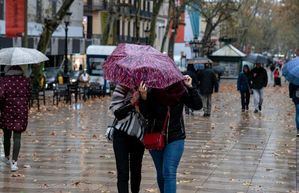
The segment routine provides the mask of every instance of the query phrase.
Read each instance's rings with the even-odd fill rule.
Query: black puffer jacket
[[[267,86],[268,82],[268,80],[267,71],[262,67],[254,67],[256,68],[252,69],[251,74],[252,72],[252,88],[255,89],[262,89],[262,88]]]
[[[207,68],[203,70],[198,72],[198,77],[200,93],[204,95],[208,95],[213,93],[214,90],[218,83],[216,75],[212,69],[208,68]]]
[[[182,97],[179,103],[173,106],[170,106],[170,118],[168,127],[168,131],[166,135],[167,139],[166,139],[168,144],[176,140],[185,139],[186,135],[185,134],[185,129],[183,117],[183,113],[182,115],[184,105],[186,105],[190,108],[196,110],[200,110],[202,107],[202,102],[200,97],[196,89],[190,88]],[[148,127],[145,132],[159,132],[162,130],[165,119],[168,111],[168,107],[160,104],[156,101],[150,92],[148,92],[147,101],[140,100],[140,110],[143,115],[148,121]]]

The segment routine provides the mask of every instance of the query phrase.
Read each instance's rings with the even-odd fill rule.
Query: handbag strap
[[[168,105],[167,109],[167,113],[163,124],[162,133],[165,133],[168,127],[169,120],[170,116],[170,108]]]

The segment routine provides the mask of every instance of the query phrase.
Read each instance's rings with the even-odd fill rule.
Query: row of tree
[[[182,1],[174,0],[167,0],[169,4],[168,17],[166,28],[163,39],[161,47],[161,51],[165,51],[167,49],[170,57],[173,57],[173,53],[175,41],[178,29],[180,25],[184,25],[181,18],[182,14],[185,10],[186,6],[189,6],[190,8],[200,12],[202,17],[205,18],[206,24],[206,28],[203,37],[201,41],[200,53],[204,56],[206,48],[209,44],[211,37],[213,31],[223,22],[231,18],[234,12],[238,11],[240,6],[240,2],[236,0],[208,0],[186,0]],[[108,7],[108,21],[104,29],[103,38],[101,42],[104,44],[117,44],[117,38],[112,38],[117,36],[115,28],[116,28],[116,21],[119,16],[119,12],[115,10],[119,7],[117,1],[110,1]],[[149,39],[148,43],[153,46],[156,38],[156,30],[155,32],[157,18],[161,7],[166,0],[159,0],[155,0],[153,4],[153,12],[152,14],[149,32],[150,32]],[[138,21],[140,9],[141,0],[137,0],[136,3],[137,10],[136,13],[136,32],[139,28],[139,23]],[[165,45],[168,35],[169,37],[169,41],[168,45]],[[138,33],[136,33],[136,38],[138,42]],[[109,36],[111,41],[113,42],[109,42]]]
[[[232,36],[236,38],[236,46],[244,50],[247,48],[253,48],[254,50],[249,49],[249,51],[262,52],[269,52],[273,54],[279,53],[286,54],[299,47],[299,24],[297,18],[299,18],[299,1],[297,0],[240,0],[241,5],[238,11],[235,13],[233,17],[225,22],[222,27],[226,28],[224,33],[228,36]]]
[[[204,54],[205,47],[209,44],[212,32],[223,22],[231,18],[234,12],[238,11],[240,5],[239,1],[235,0],[185,0],[181,1],[177,0],[154,0],[153,7],[153,12],[151,17],[149,41],[147,42],[151,45],[155,44],[156,34],[155,28],[158,15],[163,3],[167,1],[169,4],[168,17],[168,21],[162,43],[161,51],[168,50],[169,56],[173,56],[174,45],[178,29],[180,25],[184,25],[181,21],[182,14],[185,10],[186,6],[189,6],[193,9],[197,9],[202,15],[205,18],[207,26],[202,39],[201,53]],[[45,52],[49,44],[52,35],[62,21],[66,13],[74,1],[75,0],[65,0],[56,14],[52,18],[45,21],[43,29],[38,46],[38,50]],[[118,9],[119,5],[116,0],[109,0],[107,9],[108,15],[106,25],[103,29],[101,44],[117,44],[116,31],[115,29],[119,15]],[[134,30],[139,31],[139,24],[141,4],[141,0],[136,0],[137,7],[136,16],[136,25]],[[165,46],[166,40],[169,34],[169,44]],[[138,42],[139,34],[136,32],[136,38]],[[40,72],[40,67],[35,70]],[[112,42],[108,41],[112,38]]]
[[[168,21],[162,43],[161,47],[161,51],[168,50],[169,57],[172,57],[178,28],[183,25],[181,16],[187,6],[192,9],[198,10],[205,21],[206,25],[201,42],[200,52],[201,56],[206,54],[206,48],[210,45],[212,33],[219,27],[221,28],[221,36],[231,37],[232,39],[236,39],[235,45],[239,48],[244,50],[247,47],[254,47],[258,52],[267,51],[277,52],[280,51],[286,52],[291,48],[295,48],[299,47],[299,24],[297,20],[299,13],[299,1],[297,0],[201,0],[154,0],[153,7],[153,11],[149,30],[150,34],[148,44],[153,45],[156,38],[155,28],[158,15],[163,3],[167,1],[169,4],[168,17]],[[45,21],[43,31],[38,46],[39,51],[45,52],[47,48],[53,33],[62,21],[67,11],[75,0],[64,0],[61,7],[53,18]],[[101,44],[117,44],[117,34],[115,29],[119,15],[118,9],[119,5],[116,0],[109,0],[107,11],[108,15],[106,24],[103,29]],[[139,31],[139,24],[141,4],[140,0],[136,0],[137,8],[135,17],[136,21],[135,31]],[[33,70],[35,74],[40,72],[40,67]],[[136,32],[136,39],[139,40],[139,34]],[[169,37],[168,45],[166,45],[166,38]]]

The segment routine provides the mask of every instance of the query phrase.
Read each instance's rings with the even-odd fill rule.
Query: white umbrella
[[[9,48],[5,48],[0,50],[0,65],[19,65],[32,64],[36,64],[45,61],[49,60],[47,56],[46,56],[38,50],[34,49],[19,47],[13,47]]]

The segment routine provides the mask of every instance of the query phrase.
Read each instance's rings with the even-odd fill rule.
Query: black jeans
[[[5,157],[9,157],[10,156],[11,138],[13,132],[13,155],[12,160],[17,161],[21,145],[21,133],[19,132],[14,132],[10,130],[6,129],[3,129],[4,135],[4,139],[3,143],[4,145],[4,149]]]
[[[113,147],[115,155],[116,160],[117,174],[117,185],[119,193],[129,193],[129,185],[128,187],[129,176],[130,176],[131,192],[134,193],[138,193],[140,189],[142,161],[144,152],[144,147],[140,140],[135,137],[127,135],[126,133],[115,129],[113,136]],[[128,174],[130,170],[131,175]]]
[[[240,92],[241,96],[241,101],[242,109],[246,109],[244,108],[248,109],[249,104],[250,100],[250,94],[249,90],[247,91],[242,91]]]

